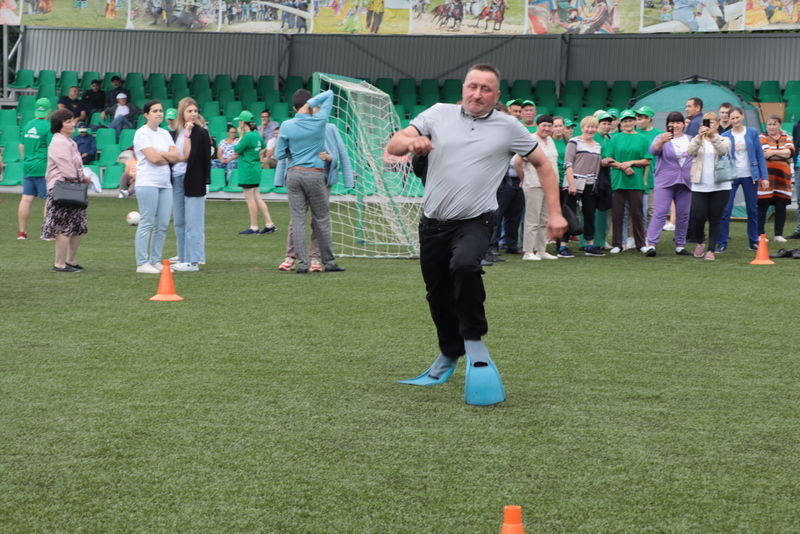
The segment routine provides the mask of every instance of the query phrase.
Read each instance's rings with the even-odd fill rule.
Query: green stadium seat
[[[176,91],[180,90],[181,91],[189,92],[189,83],[187,75],[182,73],[173,73],[170,77],[168,85],[169,92],[174,95]]]
[[[127,87],[126,90],[130,100],[135,103],[138,100],[142,100],[146,101],[147,99],[145,94],[145,90],[143,86],[135,86],[131,87]]]
[[[282,122],[290,118],[289,104],[285,102],[276,102],[270,106],[270,111],[272,119],[278,122]]]
[[[511,94],[510,93],[510,89],[509,91],[510,85],[507,79],[501,79],[500,82],[500,87],[501,93]]]
[[[556,94],[556,84],[554,80],[543,79],[539,80],[535,83],[534,97],[539,98],[544,94]]]
[[[272,105],[281,101],[281,96],[279,91],[275,90],[269,90],[262,94],[262,98],[267,108]]]
[[[99,76],[93,79],[101,79],[101,88],[102,90],[107,91],[113,89],[113,85],[111,79],[115,76],[122,78],[121,72],[107,71],[102,78]],[[86,86],[87,90],[90,87],[92,79],[87,80],[85,77],[82,81],[82,85]]]
[[[758,92],[759,98],[763,99],[764,94],[770,97],[776,95],[781,96],[781,91],[780,82],[777,80],[765,80],[760,83]]]
[[[394,83],[392,79],[385,77],[377,78],[373,84],[377,89],[379,89],[388,95],[394,100],[395,96]]]
[[[192,94],[197,95],[198,91],[205,90],[211,90],[211,84],[209,75],[205,74],[194,74],[192,78],[190,87]]]
[[[650,92],[655,90],[657,86],[656,82],[651,80],[642,80],[637,83],[635,91],[633,97],[638,99]]]
[[[427,107],[430,107],[423,104],[419,104],[413,106],[410,112],[410,117],[408,117],[412,119],[414,118],[429,108]]]
[[[37,99],[43,98],[47,98],[51,103],[51,107],[53,110],[57,109],[58,98],[55,90],[55,86],[43,86],[38,89],[37,95]]]
[[[25,111],[33,111],[35,107],[36,96],[32,94],[24,94],[19,96],[17,105],[17,109],[18,115]]]
[[[442,91],[441,89],[442,101],[450,103],[454,103],[461,99],[463,81],[458,79],[445,79],[442,84]]]
[[[145,105],[150,99],[148,98],[134,98],[132,100],[135,106],[139,109],[143,109]],[[107,123],[110,121],[106,121]]]
[[[404,106],[400,104],[395,104],[394,107],[395,111],[398,115],[401,120],[406,119],[407,117],[407,112],[405,106]]]
[[[211,117],[220,115],[220,103],[215,100],[211,100],[203,103],[200,109],[201,114],[208,120]]]
[[[562,97],[562,105],[575,109],[579,108],[583,106],[583,100],[582,96],[573,93],[569,93]]]
[[[231,102],[236,100],[236,96],[233,89],[220,89],[217,94],[217,99],[220,103],[220,105],[224,108]]]
[[[35,86],[34,73],[33,69],[20,69],[16,74],[14,82],[8,85],[11,88],[19,89],[28,88],[32,88]]]
[[[223,191],[231,193],[236,193],[244,191],[238,184],[238,179],[239,169],[233,169],[230,174],[230,182],[224,188],[223,186]]]
[[[101,147],[98,147],[98,151],[102,150],[98,159],[97,160],[97,165],[101,167],[107,167],[115,165],[121,151],[120,149],[120,145],[116,144],[107,144]]]
[[[598,110],[596,108],[588,107],[582,107],[579,112],[577,117],[579,121],[585,117],[593,115],[593,113]]]
[[[228,89],[233,90],[233,86],[232,77],[226,74],[219,74],[215,76],[212,87],[212,90],[215,95],[219,95],[220,90],[226,90]]]
[[[565,82],[561,92],[562,99],[566,95],[579,95],[582,99],[584,92],[584,88],[582,80],[569,80]]]
[[[121,131],[118,143],[122,151],[132,146],[136,130],[132,128],[121,129]]]
[[[21,157],[19,149],[19,142],[12,141],[4,144],[3,159],[3,163],[15,163],[21,161]]]
[[[150,88],[150,98],[162,102],[162,103],[169,98],[168,93],[168,89],[164,86],[157,85]]]
[[[0,186],[16,186],[22,183],[24,176],[23,162],[19,161],[17,162],[10,162],[5,165],[2,176],[3,180],[0,182]]]
[[[30,121],[34,119],[34,110],[22,110],[19,112],[20,118],[19,124],[22,128],[30,122]]]
[[[398,81],[396,89],[396,103],[403,105],[410,111],[417,103],[418,101],[417,95],[416,80],[411,78],[403,78]]]
[[[235,85],[235,89],[237,94],[241,94],[245,90],[255,90],[256,87],[254,78],[250,75],[238,75],[236,79]]]
[[[79,86],[78,79],[78,72],[70,70],[63,70],[59,78],[59,84],[62,89],[67,88],[67,89],[72,86]]]
[[[102,150],[105,146],[117,144],[116,133],[114,129],[110,128],[101,128],[96,131],[95,136],[96,143],[98,150]]]
[[[167,83],[166,75],[163,73],[154,72],[149,75],[147,79],[146,87],[151,94],[154,87],[162,87],[166,89]]]
[[[84,71],[81,78],[80,90],[88,90],[91,86],[91,82],[96,79],[103,79],[98,71]],[[105,84],[102,86],[105,87]]]
[[[218,116],[205,117],[208,122],[208,129],[211,136],[216,138],[219,140],[225,137],[227,132],[228,124],[228,119],[224,116],[216,115]]]
[[[230,122],[242,112],[242,106],[241,102],[235,100],[227,103],[224,108],[224,115]]]
[[[4,145],[11,144],[17,144],[21,143],[20,134],[21,136],[20,129],[16,124],[5,127],[0,127],[0,144]]]
[[[269,75],[261,75],[258,79],[256,88],[258,93],[263,96],[266,91],[273,90],[277,90],[276,81],[275,76]]]
[[[55,88],[57,84],[56,74],[55,70],[44,69],[39,71],[39,74],[36,87],[47,86],[51,86]]]
[[[211,172],[209,190],[211,192],[217,192],[222,190],[226,186],[225,169],[219,168],[212,168]]]
[[[628,102],[631,98],[633,94],[633,86],[631,81],[627,80],[617,80],[612,85],[609,97],[610,102],[612,107],[615,107],[619,109],[628,108]]]
[[[194,94],[194,98],[198,104],[202,111],[203,105],[207,102],[214,100],[212,92],[210,88],[204,88],[206,89],[201,89],[193,93]]]
[[[101,188],[104,189],[117,189],[120,185],[120,178],[124,170],[124,165],[116,163],[107,167],[102,171]]]
[[[800,80],[788,80],[784,88],[783,95],[785,101],[788,101],[789,96],[792,94],[800,94]]]
[[[9,127],[16,128],[18,127],[17,120],[17,111],[16,107],[11,109],[0,109],[0,128],[4,129]]]
[[[266,109],[266,105],[264,102],[256,100],[248,105],[247,108],[254,116],[258,116]],[[243,104],[244,106],[244,101]]]
[[[755,101],[756,95],[756,91],[755,82],[748,80],[740,80],[735,83],[734,87],[734,91],[744,99],[749,102]]]
[[[575,119],[575,113],[572,108],[565,106],[560,106],[553,109],[553,116],[560,116],[566,119]],[[541,111],[542,108],[538,109]]]
[[[178,103],[184,98],[191,98],[189,87],[184,87],[182,88],[177,88],[172,94],[172,98],[173,102]]]
[[[264,194],[270,193],[274,187],[275,169],[262,169],[261,176],[261,181],[259,191]]]
[[[272,191],[272,193],[285,195],[288,194],[288,190],[285,186],[282,186],[278,187],[274,187]]]
[[[295,91],[304,87],[304,82],[302,77],[298,76],[288,76],[285,81],[282,89],[281,93],[285,102],[290,102],[293,95]]]
[[[133,71],[128,73],[124,80],[124,86],[128,89],[134,87],[138,87],[145,88],[145,81],[143,73],[137,71]]]
[[[608,83],[604,80],[593,80],[589,82],[586,91],[586,106],[596,106],[601,107],[607,105],[608,95]]]
[[[255,88],[251,88],[249,89],[245,89],[239,93],[239,100],[241,103],[243,108],[249,109],[252,104],[258,100],[258,95]]]
[[[515,80],[510,88],[510,92],[513,98],[518,99],[522,99],[535,100],[535,92],[530,80]]]

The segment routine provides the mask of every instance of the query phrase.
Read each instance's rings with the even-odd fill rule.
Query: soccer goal
[[[355,185],[351,190],[344,186],[342,179],[332,188],[330,205],[334,252],[338,256],[386,258],[418,258],[419,248],[417,227],[421,213],[423,188],[421,181],[413,174],[408,158],[393,158],[385,154],[385,147],[392,135],[402,127],[389,95],[364,81],[331,74],[315,73],[313,79],[313,93],[330,89],[335,93],[330,122],[337,126],[347,148],[353,170]]]

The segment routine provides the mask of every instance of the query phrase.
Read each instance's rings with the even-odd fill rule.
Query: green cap
[[[598,121],[609,120],[613,120],[614,117],[607,112],[603,112],[599,114],[596,117]]]
[[[647,106],[642,106],[634,111],[638,115],[643,115],[651,118],[654,116],[654,112],[651,107]]]
[[[169,120],[176,119],[178,115],[177,109],[173,108],[168,108],[165,113],[165,118]]]
[[[576,124],[572,120],[567,118],[563,120],[565,128],[566,127],[572,127]]]
[[[253,114],[251,112],[247,110],[242,110],[238,116],[233,119],[242,122],[253,122],[254,118]]]
[[[525,107],[526,106],[534,106],[535,108],[535,104],[533,101],[529,100],[526,99],[521,102],[521,106]]]
[[[614,118],[618,118],[620,117],[620,113],[618,109],[614,108],[610,108],[605,111]]]
[[[620,115],[620,119],[624,119],[629,118],[635,119],[636,118],[636,114],[633,110],[627,109],[625,111],[624,109]]]
[[[509,107],[513,105],[520,105],[522,104],[522,100],[520,99],[510,99],[505,103],[506,107]]]
[[[36,100],[34,114],[36,118],[43,118],[47,117],[51,108],[51,101],[47,98],[41,98]]]

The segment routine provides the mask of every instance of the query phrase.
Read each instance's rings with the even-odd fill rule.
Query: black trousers
[[[420,265],[427,292],[426,296],[432,318],[437,330],[439,347],[443,355],[455,358],[465,354],[464,340],[479,340],[488,332],[488,326],[483,305],[486,296],[482,280],[483,271],[480,264],[489,244],[495,217],[494,211],[472,219],[455,221],[436,221],[423,216],[419,225],[420,247]]]
[[[705,243],[705,225],[708,221],[709,231],[709,250],[713,250],[718,241],[722,217],[730,197],[730,190],[724,190],[712,192],[692,192],[691,217],[690,229],[695,241],[699,244]]]
[[[584,238],[587,242],[594,240],[595,227],[596,199],[594,192],[594,184],[587,184],[581,196],[581,204],[583,219]],[[599,247],[605,246],[603,242],[599,245]]]
[[[786,219],[786,209],[788,203],[781,200],[772,200],[760,201],[758,203],[758,234],[764,234],[767,213],[770,206],[774,206],[775,210],[774,215],[774,235],[778,236],[779,234],[782,237]]]
[[[525,205],[525,200],[523,191],[519,184],[519,179],[506,177],[498,188],[497,199],[498,204],[496,225],[491,240],[491,245],[495,250],[499,250],[499,242],[501,229],[505,230],[505,246],[507,251],[516,252],[519,248],[519,230]]]

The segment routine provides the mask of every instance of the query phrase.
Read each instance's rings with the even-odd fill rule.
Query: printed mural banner
[[[551,34],[680,33],[756,30],[800,29],[800,0],[275,0],[0,0],[0,24],[23,24],[33,26],[214,32],[352,34],[491,35]]]

